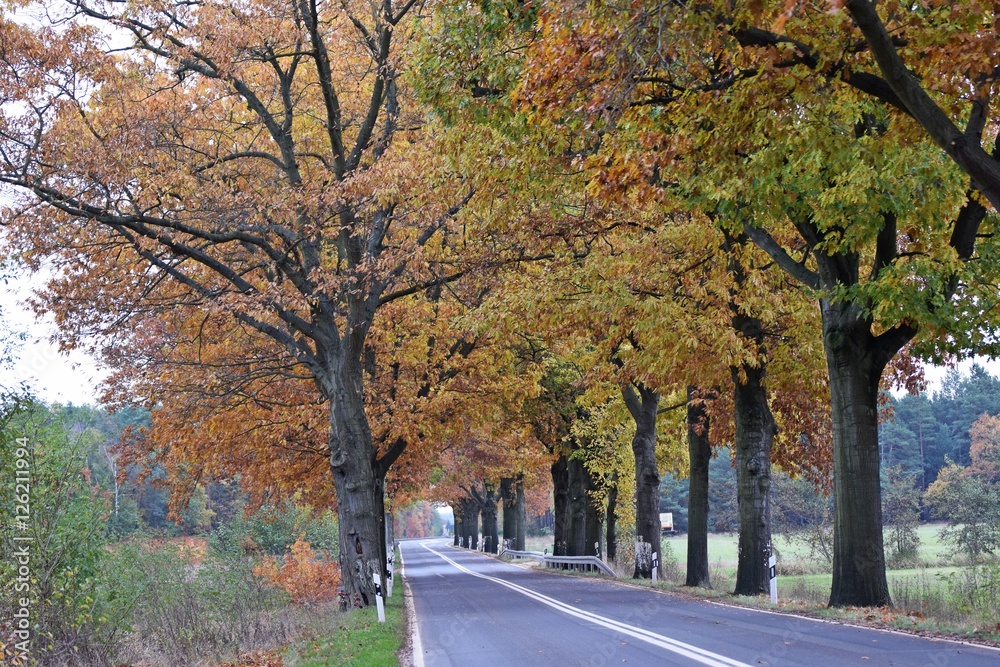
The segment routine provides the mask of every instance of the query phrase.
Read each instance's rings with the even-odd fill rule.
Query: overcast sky
[[[9,386],[21,382],[27,382],[37,397],[49,402],[81,404],[96,404],[99,392],[98,385],[105,375],[98,367],[93,359],[84,353],[75,351],[68,355],[59,353],[58,348],[48,341],[56,328],[52,317],[48,316],[38,321],[24,302],[29,297],[33,284],[38,284],[40,280],[21,275],[9,280],[0,293],[0,314],[3,318],[5,330],[27,334],[26,338],[17,351],[17,360],[12,370],[3,370],[4,379],[2,384]]]

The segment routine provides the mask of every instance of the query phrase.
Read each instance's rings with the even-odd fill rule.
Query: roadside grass
[[[337,612],[337,618],[328,632],[321,635],[301,638],[288,646],[283,655],[283,667],[385,667],[398,664],[400,651],[406,640],[406,615],[401,577],[397,570],[394,576],[394,595],[386,601],[386,623],[378,623],[376,606],[344,612]]]
[[[915,582],[919,583],[925,588],[937,590],[947,590],[947,576],[960,572],[963,568],[956,566],[943,566],[941,567],[914,568],[887,570],[887,578],[891,588],[902,588]],[[779,577],[779,585],[783,584],[792,587],[818,587],[829,591],[832,581],[832,573],[820,573],[818,574],[785,576]]]
[[[551,553],[553,544],[553,539],[551,535],[547,536],[529,536],[525,538],[525,550],[530,551],[537,551],[541,552],[547,550]]]

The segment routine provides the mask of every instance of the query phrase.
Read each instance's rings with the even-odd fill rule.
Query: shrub
[[[1000,625],[997,615],[1000,608],[1000,563],[992,562],[970,566],[945,576],[948,588],[948,604],[960,614],[974,621]]]
[[[127,622],[131,599],[121,590],[121,582],[108,574],[105,527],[110,505],[107,497],[92,483],[85,463],[88,443],[68,433],[61,419],[42,404],[27,403],[11,421],[0,451],[5,470],[16,456],[27,461],[30,472],[29,519],[15,521],[8,515],[14,507],[5,487],[0,493],[0,541],[5,554],[15,553],[17,538],[30,537],[30,590],[17,593],[18,597],[29,596],[32,622],[32,657],[37,665],[112,664]],[[8,619],[14,591],[5,590],[0,598],[0,613]],[[13,561],[5,557],[0,564],[0,580],[13,581]]]
[[[952,543],[956,551],[967,555],[972,563],[982,561],[985,555],[1000,548],[1000,486],[968,469],[949,462],[939,473],[938,477],[925,494],[925,499],[935,514],[947,517],[950,525],[941,533],[944,539]]]
[[[287,641],[295,624],[286,614],[287,596],[253,576],[253,562],[245,557],[207,556],[200,552],[197,543],[190,540],[119,545],[116,550],[112,569],[115,575],[129,581],[135,600],[128,658],[146,665],[181,665],[196,664],[208,659],[220,660],[238,651],[271,647]]]
[[[341,580],[339,565],[324,554],[317,554],[304,536],[300,536],[282,559],[266,555],[261,564],[254,568],[254,574],[269,584],[286,592],[294,601],[313,603],[333,600]]]
[[[885,482],[883,486],[883,522],[886,532],[889,561],[891,565],[902,565],[913,564],[916,560],[920,542],[917,531],[920,515],[920,492],[916,485],[917,477],[904,474],[902,467],[898,465],[888,468],[885,472]]]
[[[210,543],[214,550],[234,554],[261,552],[275,556],[283,556],[303,532],[306,540],[317,550],[331,552],[339,552],[339,539],[336,520],[332,512],[316,513],[288,502],[277,507],[267,506],[248,516],[239,516],[220,526],[212,535]]]

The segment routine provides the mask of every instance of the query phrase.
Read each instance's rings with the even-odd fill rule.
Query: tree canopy
[[[999,166],[995,158],[996,12],[975,2],[703,2],[465,2],[264,0],[258,3],[66,0],[16,3],[4,10],[0,26],[0,180],[14,193],[2,213],[6,247],[30,267],[56,270],[35,306],[54,313],[66,348],[97,334],[102,357],[113,370],[106,401],[153,408],[152,425],[124,459],[168,475],[180,503],[207,480],[237,479],[258,503],[299,492],[339,512],[341,567],[349,600],[370,604],[373,574],[385,573],[385,505],[420,497],[476,503],[496,549],[496,506],[501,496],[552,473],[557,521],[582,519],[571,541],[591,549],[596,516],[628,518],[643,541],[656,541],[660,472],[688,466],[683,443],[698,438],[732,446],[740,476],[741,532],[765,511],[771,463],[823,485],[832,473],[835,504],[833,605],[890,605],[881,535],[880,458],[920,474],[923,489],[946,461],[987,466],[985,429],[949,452],[936,439],[943,429],[966,436],[972,421],[931,427],[924,406],[898,401],[899,423],[879,430],[880,391],[892,382],[915,386],[914,358],[936,360],[997,352]],[[659,414],[687,406],[705,427]],[[896,441],[920,442],[920,460],[897,453]],[[766,530],[746,553],[764,548]]]

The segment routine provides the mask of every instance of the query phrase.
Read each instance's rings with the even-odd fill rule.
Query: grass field
[[[940,534],[945,525],[940,523],[920,524],[917,531],[920,541],[918,558],[921,563],[939,565],[947,564],[951,559],[951,548],[941,540]],[[715,567],[736,569],[738,554],[737,548],[738,539],[735,533],[710,533],[708,543],[709,561]],[[810,559],[809,549],[799,541],[790,542],[782,536],[774,536],[774,543],[781,556],[780,560],[787,562],[806,561]],[[676,560],[682,564],[686,561],[687,547],[687,535],[679,535],[663,539],[663,544],[668,545]]]
[[[951,548],[942,541],[940,534],[945,525],[941,523],[920,524],[917,531],[920,541],[918,561],[929,568],[951,569]],[[734,577],[738,556],[738,536],[734,533],[710,533],[708,539],[709,561],[714,570],[730,572]],[[779,563],[802,565],[807,562],[812,569],[819,571],[829,568],[827,563],[810,558],[809,548],[799,541],[791,541],[780,535],[774,537],[774,544],[779,553]],[[662,559],[665,564],[669,562],[667,551],[682,569],[687,557],[687,535],[677,535],[662,539],[664,555]],[[552,552],[552,536],[530,537],[526,540],[526,550]],[[819,573],[800,577],[806,581],[817,580],[825,575]],[[900,573],[907,573],[907,570],[899,570]]]

